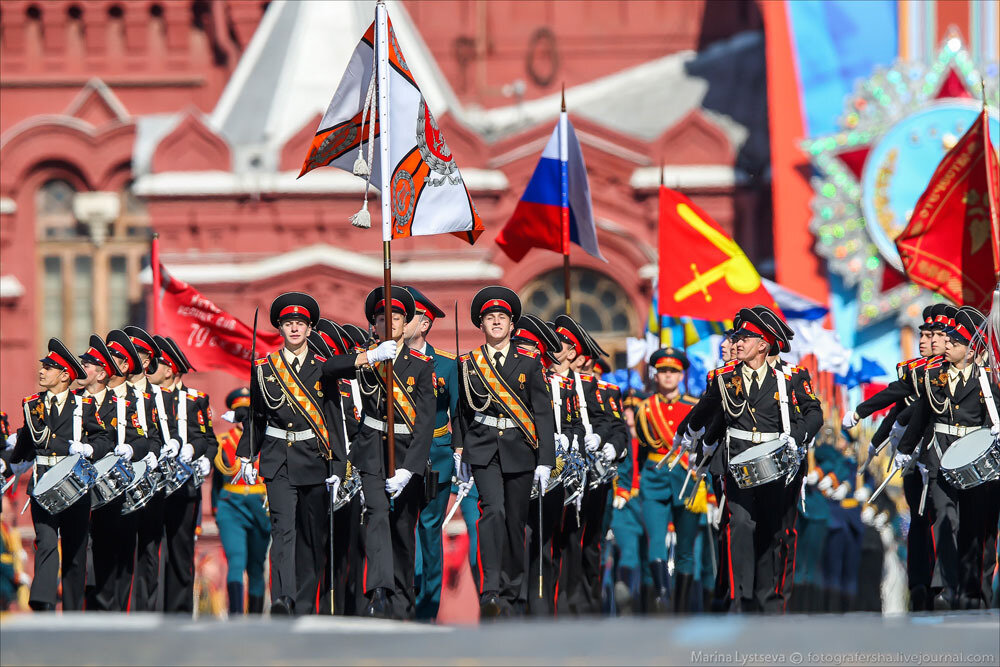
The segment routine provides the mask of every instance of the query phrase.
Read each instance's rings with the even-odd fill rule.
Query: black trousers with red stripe
[[[761,611],[779,614],[783,608],[783,599],[781,595],[781,580],[784,562],[781,558],[780,539],[783,532],[783,496],[785,489],[784,480],[778,480],[750,489],[740,489],[731,473],[726,473],[725,488],[729,510],[728,536],[730,547],[731,597],[743,611]]]
[[[526,590],[521,597],[526,600],[527,613],[531,615],[554,615],[560,562],[560,553],[555,540],[562,530],[565,511],[563,503],[565,492],[561,485],[544,494],[542,505],[542,528],[540,534],[538,523],[538,499],[531,500],[528,518],[528,546],[526,555],[528,559],[528,574],[524,581]],[[539,586],[538,582],[540,567],[542,576],[542,596],[539,598]],[[541,561],[539,561],[539,535],[541,535]]]
[[[473,466],[474,480],[480,496],[479,504],[481,516],[477,526],[478,538],[478,560],[481,573],[480,594],[497,593],[512,606],[517,605],[521,593],[525,571],[525,560],[526,524],[528,520],[533,470],[511,473],[503,473],[496,453],[486,466]]]
[[[782,531],[779,537],[779,554],[782,570],[780,587],[778,593],[781,599],[782,609],[787,610],[788,603],[792,593],[797,543],[796,523],[798,518],[802,488],[807,466],[803,462],[794,478],[785,488],[782,497],[783,508],[782,519]]]
[[[959,526],[957,540],[961,580],[959,593],[973,601],[978,600],[982,606],[989,608],[992,601],[991,577],[984,574],[995,568],[998,519],[1000,515],[1000,481],[992,481],[967,490],[959,491]]]

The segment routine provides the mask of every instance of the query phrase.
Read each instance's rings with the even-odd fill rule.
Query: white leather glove
[[[367,359],[369,364],[373,364],[395,358],[397,351],[397,344],[395,340],[389,340],[380,344],[373,350],[367,351]]]
[[[93,447],[89,444],[77,441],[71,441],[69,449],[69,454],[78,454],[86,458],[92,457],[94,452]]]
[[[891,428],[889,438],[891,443],[894,448],[897,447],[902,437],[906,430],[906,426],[901,424],[897,420]]]
[[[256,482],[258,471],[254,468],[252,459],[240,457],[241,465],[241,469],[240,474],[246,484],[253,486]]]
[[[17,433],[15,432],[9,435],[6,439],[5,444],[5,449],[12,449],[16,445],[17,439]]]
[[[624,508],[627,503],[627,499],[624,497],[616,494],[613,499],[612,503],[615,510],[620,510]]]
[[[202,456],[197,459],[194,462],[198,468],[199,472],[203,478],[208,476],[211,469],[209,461],[206,456]]]
[[[857,425],[859,421],[858,416],[856,412],[852,411],[851,413],[845,414],[842,420],[842,425],[844,429],[850,429]]]
[[[592,433],[584,436],[584,441],[585,447],[587,452],[592,453],[598,450],[601,442],[599,434]]]
[[[540,485],[540,490],[543,495],[548,486],[551,473],[551,466],[539,465],[535,467],[534,476],[534,483]]]
[[[849,490],[849,484],[845,482],[840,484],[834,491],[832,495],[832,499],[838,502],[843,501],[847,497]]]
[[[688,455],[688,460],[689,468],[693,476],[694,471],[699,465],[700,458],[697,451],[691,451]]]
[[[897,452],[894,459],[895,466],[898,468],[903,469],[907,468],[910,464],[912,457],[911,455],[900,452]]]
[[[993,425],[990,430],[991,435],[995,438],[1000,437],[1000,425]]]
[[[870,498],[871,494],[871,490],[865,486],[860,486],[855,492],[853,496],[855,500],[861,503],[865,503]]]
[[[177,456],[180,450],[180,442],[173,438],[170,438],[161,448],[160,455],[161,459],[166,457],[173,458]]]
[[[798,451],[798,447],[794,439],[790,435],[786,434],[782,434],[779,438],[780,441],[784,443],[785,448],[790,456],[797,456]]]
[[[557,451],[565,452],[569,450],[570,446],[570,441],[567,435],[563,433],[555,434],[555,440]]]
[[[819,475],[818,470],[814,469],[808,472],[806,479],[807,484],[812,485],[816,485],[819,481]]]
[[[1,474],[5,473],[7,469],[7,465],[5,460],[1,458],[0,459],[0,474]]]
[[[864,524],[869,525],[873,525],[875,516],[875,508],[870,505],[863,507],[861,514],[861,519]]]
[[[117,445],[114,450],[114,454],[126,460],[127,461],[131,461],[134,454],[134,451],[132,447],[126,443],[122,443],[124,444]]]
[[[709,505],[708,510],[708,519],[711,523],[713,527],[717,529],[721,521],[722,515],[723,513],[722,508],[716,505]]]
[[[189,444],[186,444],[181,447],[179,454],[179,458],[182,462],[186,463],[190,463],[192,461],[194,452],[193,446]]]
[[[614,445],[610,443],[607,443],[602,446],[601,453],[606,460],[610,461],[614,461],[617,457],[617,452],[615,449]]]
[[[822,478],[818,483],[817,487],[820,492],[831,490],[833,482],[831,477],[828,475]]]
[[[465,481],[460,481],[457,485],[458,493],[463,495],[463,497],[467,497],[470,492],[472,487],[474,483],[471,477]]]
[[[330,477],[326,478],[325,482],[327,490],[331,495],[331,499],[335,498],[338,490],[341,483],[341,478],[337,475],[331,475]]]
[[[142,460],[146,465],[148,470],[152,470],[156,468],[158,464],[158,460],[156,456],[153,452],[149,452]]]
[[[885,528],[888,523],[889,517],[888,513],[882,512],[877,515],[874,520],[874,524],[876,528],[881,529]]]
[[[397,498],[402,492],[412,476],[411,472],[405,469],[399,468],[390,479],[386,480],[385,487],[386,491],[392,499]]]
[[[471,484],[472,477],[471,466],[467,463],[460,463],[456,471],[456,478],[459,484]]]
[[[221,418],[226,421],[233,423],[237,423],[236,422],[235,412],[232,410],[228,410],[221,415]]]
[[[719,446],[719,442],[717,440],[716,442],[709,444],[702,443],[702,452],[703,456],[707,457],[713,455]]]

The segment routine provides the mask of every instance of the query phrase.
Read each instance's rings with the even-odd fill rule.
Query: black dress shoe
[[[375,618],[390,618],[391,614],[391,607],[388,600],[387,590],[384,588],[375,588],[372,593],[370,600],[364,612],[364,616]]]
[[[50,612],[55,610],[55,605],[52,603],[36,601],[29,601],[29,606],[33,611],[38,612]]]
[[[955,598],[948,590],[941,590],[933,599],[933,611],[943,611],[952,610],[956,609]]]
[[[290,616],[294,614],[294,602],[289,596],[281,596],[271,604],[270,613],[273,616]]]
[[[485,619],[499,617],[504,610],[504,603],[497,593],[485,593],[481,599],[480,609],[481,617]]]

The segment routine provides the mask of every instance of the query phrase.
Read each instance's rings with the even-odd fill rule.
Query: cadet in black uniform
[[[346,354],[328,359],[317,355],[307,346],[307,337],[321,316],[315,299],[303,293],[291,292],[277,296],[270,308],[270,323],[283,334],[283,348],[253,362],[251,379],[251,414],[237,449],[242,465],[241,474],[249,484],[255,483],[257,473],[251,459],[259,455],[259,470],[267,487],[271,525],[271,614],[315,613],[323,565],[327,561],[330,502],[327,485],[334,488],[344,479],[347,456],[341,422],[339,378],[353,376],[357,364],[366,364],[376,353]],[[381,353],[391,357],[391,351],[381,348]]]
[[[538,353],[512,346],[510,339],[521,312],[521,302],[512,290],[497,285],[481,289],[472,300],[471,318],[474,325],[484,332],[486,343],[459,358],[459,427],[453,442],[463,453],[462,461],[470,465],[480,497],[481,516],[478,534],[481,597],[480,608],[482,617],[492,617],[509,612],[519,599],[525,570],[525,534],[532,484],[538,484],[543,492],[555,462],[554,424],[551,399]]]
[[[10,463],[34,460],[36,482],[52,467],[69,455],[77,454],[91,461],[98,460],[113,449],[111,432],[98,416],[95,403],[91,398],[72,394],[69,389],[71,382],[87,376],[82,366],[59,339],[54,338],[49,340],[47,356],[40,360],[39,385],[43,391],[23,399],[24,424],[18,432]],[[64,612],[83,610],[86,572],[86,549],[89,526],[90,494],[86,494],[68,508],[56,514],[49,513],[35,500],[31,499],[31,511],[35,534],[34,575],[31,586],[29,604],[35,611],[51,611],[55,609],[60,571],[62,575],[62,599]]]

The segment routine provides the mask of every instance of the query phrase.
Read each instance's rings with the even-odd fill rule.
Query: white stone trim
[[[748,174],[742,170],[726,165],[670,165],[662,168],[664,185],[670,188],[682,189],[716,187],[732,187],[748,183],[750,179]],[[630,180],[631,187],[636,190],[653,190],[659,187],[660,182],[661,166],[636,168],[632,173]]]

